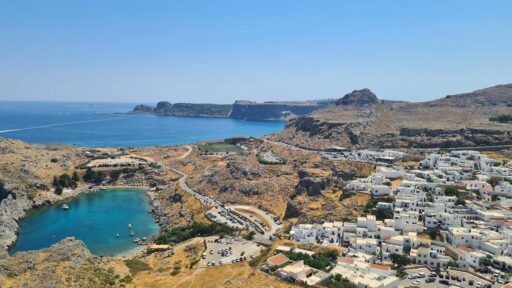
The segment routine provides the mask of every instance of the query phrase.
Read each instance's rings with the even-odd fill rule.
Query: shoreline
[[[139,192],[144,192],[148,198],[148,203],[151,208],[148,212],[152,214],[152,216],[159,228],[158,234],[160,233],[162,228],[158,220],[160,216],[154,211],[156,211],[153,198],[150,194],[151,188],[143,186],[136,186],[120,185],[118,186],[112,185],[106,186],[96,186],[92,188],[84,187],[80,187],[74,190],[63,192],[68,194],[61,199],[56,199],[52,198],[44,200],[41,202],[32,202],[32,206],[27,209],[23,209],[23,215],[20,217],[11,217],[12,220],[16,222],[16,230],[14,231],[15,237],[10,243],[5,243],[6,247],[0,251],[0,257],[6,256],[11,257],[15,256],[18,252],[29,252],[27,251],[19,251],[11,255],[9,251],[15,244],[18,239],[19,229],[19,222],[31,212],[39,208],[55,205],[69,201],[84,194],[103,192],[109,190],[118,190],[125,189],[142,190]],[[142,253],[150,244],[145,244],[143,245],[139,245],[133,248],[119,254],[110,256],[93,255],[96,257],[102,258],[127,259],[134,257]],[[155,234],[147,240],[153,241],[156,236]],[[28,250],[31,251],[38,251],[46,248],[40,248],[42,249]],[[59,243],[62,239],[54,243]],[[46,191],[46,192],[50,193],[52,192]],[[89,249],[86,244],[87,249]]]

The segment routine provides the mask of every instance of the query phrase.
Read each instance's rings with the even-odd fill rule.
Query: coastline
[[[158,211],[153,198],[150,193],[150,188],[144,186],[112,185],[106,186],[96,186],[92,188],[86,187],[80,187],[76,189],[64,192],[61,196],[64,196],[59,199],[53,197],[38,202],[32,201],[32,205],[26,209],[23,209],[23,214],[18,213],[10,217],[15,223],[15,230],[13,232],[15,236],[1,243],[2,245],[0,252],[0,258],[14,255],[10,255],[9,251],[16,243],[19,232],[19,223],[27,214],[36,209],[43,207],[55,205],[69,201],[84,194],[95,193],[106,191],[106,190],[127,189],[141,190],[141,192],[145,192],[148,198],[149,206],[152,208],[147,212],[151,214],[159,228],[158,234],[162,228],[159,222],[160,216],[156,211]],[[119,259],[127,259],[141,254],[148,247],[148,243],[144,245],[140,245],[119,254],[111,256],[107,256],[93,255],[102,258],[109,257]],[[1,215],[2,219],[3,220],[10,215]],[[149,240],[153,240],[156,236],[152,236]],[[19,199],[13,200],[15,202]],[[48,191],[46,192],[50,193],[52,192]]]

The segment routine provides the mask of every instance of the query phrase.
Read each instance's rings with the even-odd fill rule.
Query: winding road
[[[232,208],[226,208],[223,203],[208,196],[199,193],[187,185],[186,180],[188,179],[189,175],[177,169],[163,165],[161,166],[181,176],[179,180],[179,184],[182,189],[193,196],[201,202],[202,204],[212,206],[219,211],[223,212],[228,216],[234,219],[250,230],[256,233],[256,238],[261,241],[268,241],[274,234],[277,231],[274,226],[270,227],[268,231],[261,233],[261,224],[255,222],[245,217],[241,217],[235,213],[234,214]],[[260,214],[261,217],[270,219],[274,223],[273,219],[266,212],[251,206],[239,206],[251,210],[253,213]],[[183,159],[190,155],[193,150],[193,147],[186,145],[187,152],[180,156],[173,159],[174,160]]]

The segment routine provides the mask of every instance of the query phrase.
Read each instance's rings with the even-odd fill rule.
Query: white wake
[[[68,122],[51,124],[45,125],[37,126],[22,128],[10,129],[4,130],[0,130],[0,133],[5,133],[21,131],[31,130],[56,127],[63,126],[92,123],[97,122],[101,122],[119,119],[122,117],[114,117],[116,118],[101,119],[82,121]]]

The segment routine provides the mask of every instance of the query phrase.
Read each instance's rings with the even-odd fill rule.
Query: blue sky
[[[302,1],[298,0],[168,1],[113,1],[0,0],[0,100],[52,100],[130,102],[152,103],[157,101],[230,103],[237,99],[264,101],[335,98],[355,89],[369,87],[382,99],[422,101],[512,81],[512,1],[428,1],[424,0],[382,1]]]

